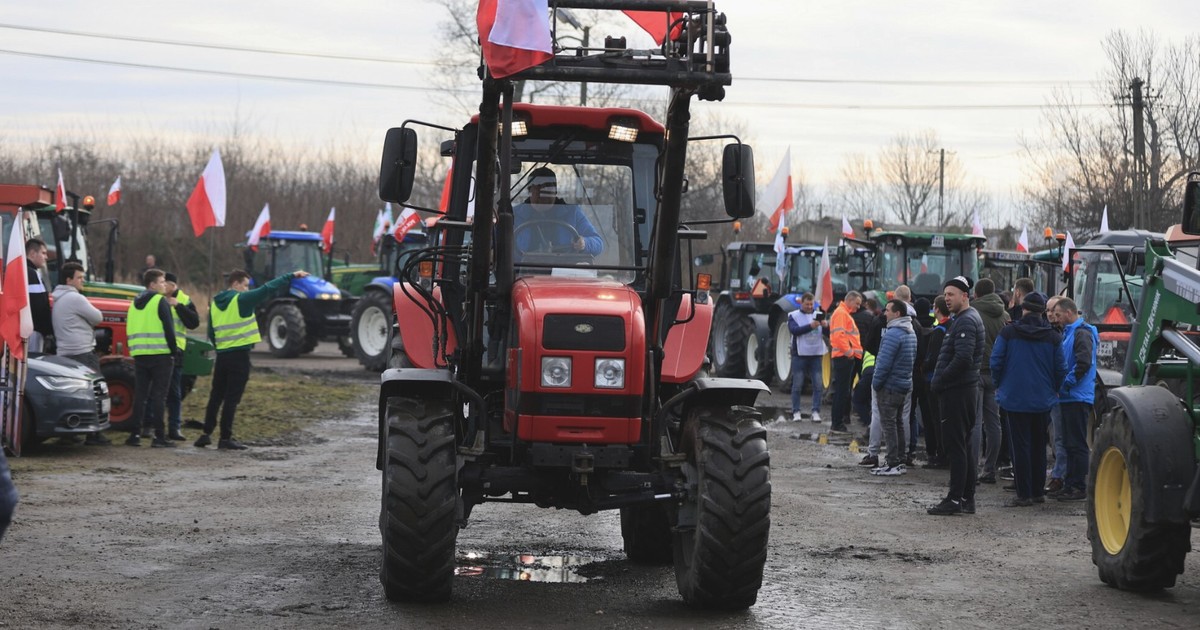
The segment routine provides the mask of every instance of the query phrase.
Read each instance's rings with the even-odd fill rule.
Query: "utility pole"
[[[945,148],[939,150],[940,157],[939,162],[939,186],[938,209],[938,226],[945,226],[944,215],[944,179],[945,157]]]
[[[1144,114],[1143,80],[1136,76],[1130,83],[1131,98],[1133,110],[1134,178],[1133,212],[1134,220],[1134,228],[1149,228],[1145,199],[1145,188],[1147,171],[1145,152]]]

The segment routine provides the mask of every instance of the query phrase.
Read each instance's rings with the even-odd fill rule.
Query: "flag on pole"
[[[253,251],[257,251],[261,239],[269,234],[271,230],[270,219],[269,203],[265,203],[253,227],[247,234],[247,244]]]
[[[393,218],[391,205],[389,201],[383,210],[382,208],[377,216],[373,231],[373,240],[377,241],[383,235],[387,233],[392,223]]]
[[[336,208],[332,206],[330,212],[321,232],[323,244],[323,251],[327,253],[331,252],[332,248],[334,234],[335,214]]]
[[[780,281],[780,291],[782,294],[784,281],[787,271],[785,252],[784,231],[784,227],[782,223],[776,231],[776,235],[774,243],[774,250],[776,254],[775,271]]]
[[[1110,231],[1109,226],[1107,209],[1107,205],[1105,205],[1103,211],[1101,223],[1099,233],[1106,233]]]
[[[18,359],[24,358],[24,347],[22,341],[33,333],[33,324],[29,301],[27,273],[27,266],[25,260],[25,242],[20,213],[17,213],[11,231],[6,254],[6,264],[3,283],[3,293],[0,297],[0,340],[7,345],[11,354]]]
[[[57,170],[58,176],[55,194],[55,208],[56,212],[62,212],[66,207],[66,192],[63,175],[60,166]]]
[[[186,204],[196,238],[201,236],[208,227],[224,227],[226,214],[226,188],[224,171],[219,151],[214,149],[210,159]]]
[[[547,0],[481,0],[477,12],[477,25],[484,59],[493,78],[501,79],[542,63],[550,59],[552,54]]]
[[[668,26],[674,24],[671,32],[672,38],[682,31],[682,24],[674,21],[681,16],[677,13],[666,13],[655,11],[623,10],[623,12],[643,29],[652,36],[656,44],[661,46],[666,38]]]
[[[1066,239],[1063,246],[1062,263],[1062,268],[1065,273],[1070,270],[1070,250],[1075,247],[1072,237],[1069,230],[1066,235]]]
[[[777,232],[781,224],[786,224],[786,212],[794,208],[792,196],[792,182],[790,172],[790,146],[774,176],[763,191],[758,201],[758,211],[764,212],[770,215],[770,228],[772,232]]]
[[[1017,242],[1016,249],[1019,252],[1029,252],[1029,245],[1027,227],[1023,227],[1022,232]]]
[[[405,236],[412,228],[421,223],[419,215],[412,208],[406,208],[397,218],[396,227],[393,233],[395,240],[399,243],[403,242]]]
[[[974,236],[985,236],[984,231],[978,212],[976,211],[973,215],[972,230],[971,234]]]
[[[826,237],[823,248],[817,276],[817,302],[822,310],[827,310],[831,308],[834,299],[832,278],[828,242],[828,237]]]
[[[848,238],[853,238],[855,235],[853,228],[847,218],[844,215],[842,218],[842,236]]]
[[[116,206],[120,199],[121,193],[121,178],[119,175],[110,188],[107,195],[107,206]]]

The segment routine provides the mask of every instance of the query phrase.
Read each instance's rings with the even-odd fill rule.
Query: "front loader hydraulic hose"
[[[433,293],[418,284],[402,281],[412,277],[422,261],[432,261],[436,268],[439,264],[443,265],[453,257],[461,257],[469,248],[445,248],[431,247],[414,251],[402,269],[400,286],[406,297],[413,301],[429,318],[434,329],[433,354],[437,368],[446,366],[436,364],[439,358],[445,361],[449,358],[441,351],[448,337],[445,326],[452,325],[450,314],[442,303],[435,299]],[[419,295],[419,300],[410,290]],[[435,281],[440,283],[446,281],[442,279]]]

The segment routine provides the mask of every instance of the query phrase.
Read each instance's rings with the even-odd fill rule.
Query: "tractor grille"
[[[626,346],[624,321],[620,316],[572,315],[546,315],[543,324],[543,337],[542,344],[545,349],[558,350],[623,351]]]
[[[551,394],[536,392],[524,392],[520,398],[518,413],[525,415],[579,417],[605,417],[626,418],[641,417],[641,397],[634,395]]]

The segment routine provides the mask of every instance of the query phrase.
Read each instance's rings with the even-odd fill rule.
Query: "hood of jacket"
[[[1061,337],[1039,313],[1031,313],[1016,321],[1012,326],[1015,336],[1033,342],[1049,342]]]
[[[887,329],[895,328],[899,328],[907,332],[911,333],[915,332],[912,323],[912,317],[905,315],[896,318],[887,323]]]
[[[67,294],[74,294],[81,295],[75,287],[63,284],[55,287],[51,295],[56,302],[62,300]]]
[[[1003,318],[1004,314],[1007,310],[1001,298],[996,293],[991,293],[975,300],[971,301],[971,306],[976,308],[984,318]]]
[[[135,298],[134,302],[136,307],[140,309],[145,308],[148,303],[153,297],[161,294],[155,291],[145,290]]]

